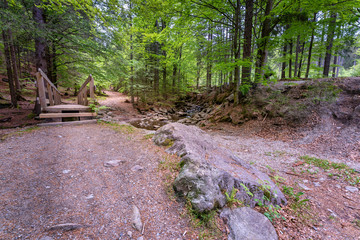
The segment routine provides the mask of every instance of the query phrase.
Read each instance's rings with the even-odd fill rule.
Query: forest
[[[164,0],[106,0],[102,1],[90,0],[1,0],[1,16],[0,71],[7,75],[11,96],[12,105],[16,106],[21,97],[22,81],[33,81],[35,69],[40,68],[46,73],[54,84],[70,89],[76,93],[83,78],[89,74],[93,75],[98,90],[109,88],[130,94],[132,103],[170,100],[191,91],[202,91],[214,88],[228,88],[235,92],[235,103],[252,88],[282,79],[301,79],[352,76],[360,76],[359,53],[360,0],[354,0]]]

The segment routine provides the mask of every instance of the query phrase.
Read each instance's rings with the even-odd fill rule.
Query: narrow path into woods
[[[157,148],[138,131],[132,132],[127,128],[114,129],[110,126],[93,124],[84,126],[45,127],[26,134],[10,136],[0,144],[0,179],[1,183],[0,206],[0,239],[37,239],[44,236],[49,236],[55,239],[129,239],[127,232],[131,230],[135,239],[140,236],[140,232],[134,230],[131,225],[132,208],[134,204],[139,208],[143,222],[145,223],[144,234],[145,239],[179,239],[187,229],[189,233],[187,218],[181,218],[179,212],[182,208],[176,202],[170,201],[164,189],[162,177],[158,168],[158,162],[163,160],[162,150]],[[48,231],[49,227],[64,223],[75,223],[84,226],[76,230],[67,232],[62,230]],[[112,160],[122,160],[121,164],[116,167],[105,167],[104,163]]]

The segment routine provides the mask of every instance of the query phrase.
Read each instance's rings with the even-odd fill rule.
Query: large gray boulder
[[[229,227],[230,232],[228,236],[228,240],[277,240],[278,236],[273,226],[267,217],[260,213],[248,207],[243,207],[232,210],[228,208],[224,209],[219,216],[225,219]]]
[[[181,157],[181,170],[174,183],[174,189],[181,195],[189,199],[194,209],[200,212],[208,211],[218,207],[224,207],[226,203],[225,191],[230,193],[233,188],[239,189],[235,197],[244,202],[245,205],[254,207],[259,200],[265,205],[270,204],[277,205],[286,204],[286,198],[280,190],[271,180],[267,175],[259,171],[226,149],[218,146],[215,142],[211,140],[211,136],[195,126],[188,126],[178,123],[172,123],[164,126],[157,130],[153,139],[157,145],[170,146],[166,152],[176,154]]]

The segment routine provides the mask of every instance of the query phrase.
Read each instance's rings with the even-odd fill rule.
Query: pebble
[[[318,180],[322,182],[326,180],[326,178],[322,177]]]
[[[125,162],[122,160],[113,160],[111,161],[105,162],[104,165],[106,167],[115,167],[121,165],[119,164]]]
[[[338,184],[334,186],[336,186],[336,187],[340,189],[342,187]]]
[[[330,209],[326,209],[331,213],[331,216],[336,218],[337,216],[337,214]]]
[[[306,180],[303,180],[304,183],[308,183],[310,181]]]
[[[138,210],[137,206],[133,205],[133,210],[132,221],[132,225],[136,230],[141,231],[142,231],[142,227],[143,225],[141,221],[141,218],[139,208]]]
[[[136,239],[138,240],[144,240],[144,237],[142,236],[138,238]]]
[[[136,165],[132,167],[131,170],[135,172],[135,171],[139,171],[143,170],[143,167],[139,165]]]
[[[64,174],[66,174],[72,171],[70,170],[63,170],[62,173]]]
[[[44,236],[39,239],[40,240],[53,240],[53,238],[48,236]]]
[[[90,194],[84,198],[89,199],[93,199],[94,197],[94,195],[92,194]]]
[[[320,187],[321,186],[319,182],[315,182],[313,183],[315,187]]]
[[[303,184],[299,183],[298,185],[302,188],[307,191],[312,190],[310,188]]]
[[[57,136],[60,138],[62,138],[62,136],[60,135]]]
[[[352,192],[353,193],[359,191],[359,189],[355,187],[351,186],[347,186],[344,188],[348,191]]]
[[[128,231],[127,234],[129,237],[130,238],[132,238],[132,232],[130,231]]]

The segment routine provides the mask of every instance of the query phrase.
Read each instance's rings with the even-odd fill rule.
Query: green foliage
[[[243,202],[237,199],[236,198],[236,194],[238,191],[238,189],[237,189],[233,187],[233,188],[230,194],[227,192],[225,192],[226,202],[227,200],[227,205],[230,207],[235,206],[239,206],[243,205]]]
[[[92,112],[96,112],[97,113],[101,110],[105,110],[110,109],[110,107],[104,106],[99,106],[99,107],[95,104],[89,104],[89,106]]]
[[[311,157],[306,155],[305,156],[301,156],[300,159],[305,161],[307,164],[316,166],[317,167],[321,168],[328,171],[331,170],[333,171],[329,173],[329,176],[336,176],[339,178],[343,179],[348,182],[352,185],[356,185],[360,184],[360,174],[359,174],[353,169],[349,168],[346,164],[342,163],[331,162],[327,160],[321,159],[315,157]]]

